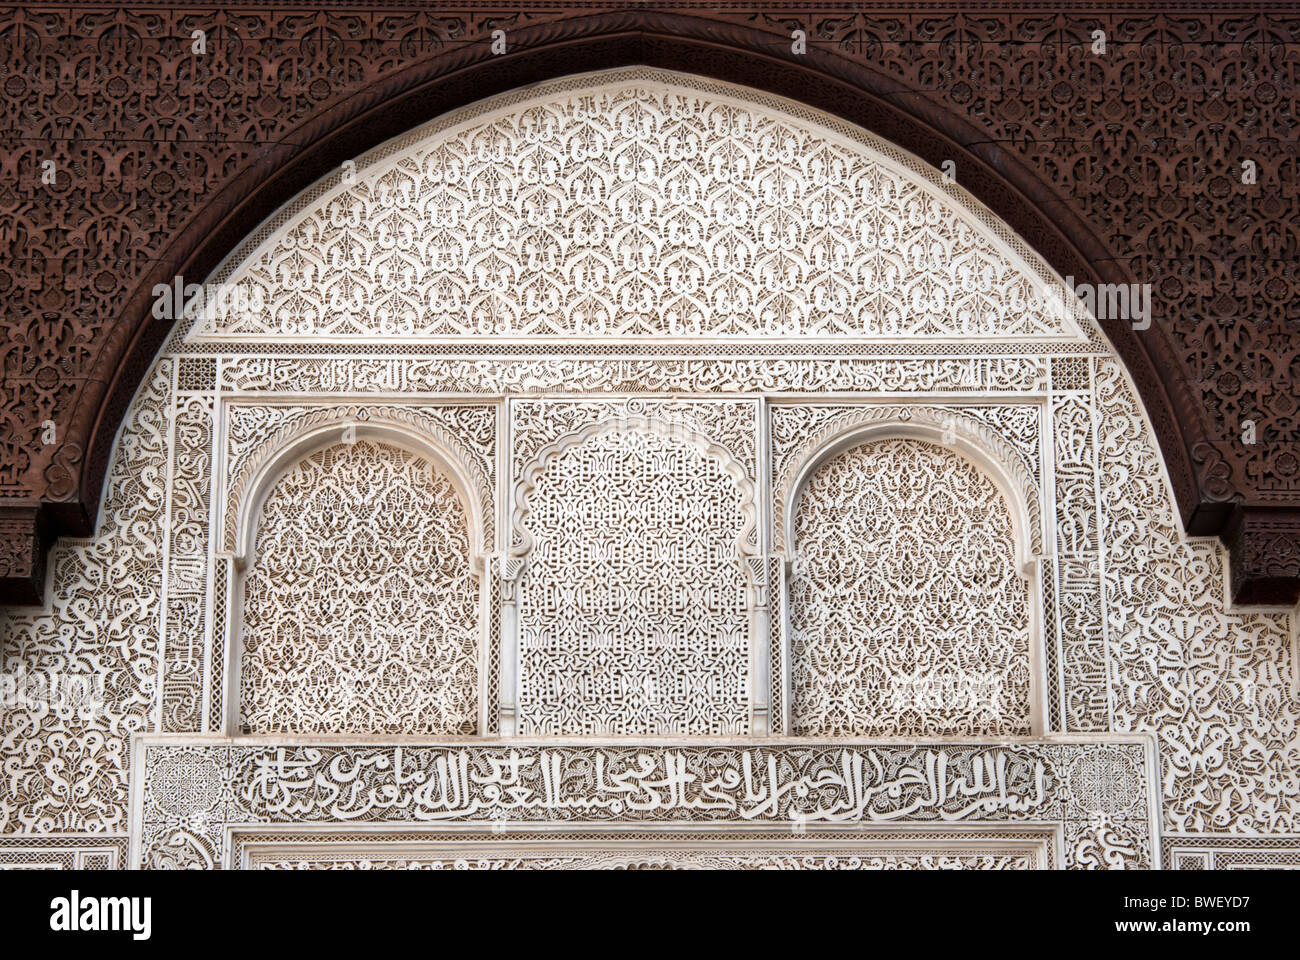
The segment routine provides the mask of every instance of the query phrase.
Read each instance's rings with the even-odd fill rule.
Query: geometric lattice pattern
[[[536,734],[738,734],[748,731],[748,622],[738,544],[743,520],[735,484],[714,459],[686,440],[645,430],[614,427],[569,448],[550,461],[531,492],[528,528],[536,540],[521,592],[521,733]]]

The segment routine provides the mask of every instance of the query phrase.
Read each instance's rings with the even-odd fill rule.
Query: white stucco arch
[[[268,493],[285,471],[317,451],[337,444],[369,439],[399,447],[426,457],[449,476],[467,512],[470,524],[471,560],[474,569],[481,574],[485,554],[484,509],[479,493],[483,480],[447,442],[416,426],[380,412],[359,417],[326,413],[328,423],[307,422],[272,438],[260,456],[249,461],[232,483],[227,509],[233,560],[237,569],[243,570],[249,562],[257,530],[257,518]]]
[[[56,547],[48,607],[3,615],[6,663],[106,672],[118,693],[106,711],[85,721],[30,709],[11,712],[18,747],[0,802],[25,833],[130,834],[140,864],[164,865],[169,847],[219,865],[226,852],[183,822],[204,797],[165,795],[167,782],[245,789],[227,757],[229,619],[238,620],[235,556],[244,556],[264,485],[280,468],[276,421],[279,406],[323,418],[285,442],[296,454],[339,437],[354,408],[565,403],[622,397],[753,402],[762,413],[729,444],[752,470],[756,519],[752,562],[778,574],[789,542],[788,507],[825,445],[794,469],[798,445],[825,425],[818,406],[984,407],[981,421],[1016,454],[962,435],[1014,508],[1022,559],[1043,583],[1044,720],[1033,742],[944,743],[952,757],[1014,753],[1028,764],[1060,760],[1062,803],[1112,816],[1104,836],[1090,819],[1055,823],[1060,862],[1157,865],[1161,840],[1199,854],[1247,835],[1278,862],[1295,862],[1300,810],[1295,615],[1226,608],[1220,547],[1182,535],[1159,450],[1129,374],[1085,312],[1056,318],[1029,294],[1059,282],[1016,236],[935,169],[851,125],[777,97],[680,74],[635,68],[563,79],[511,92],[444,116],[357,159],[353,184],[338,170],[274,213],[209,279],[272,284],[266,314],[184,319],[144,379],[118,433],[95,536]],[[500,417],[443,418],[447,438],[431,432],[477,519],[492,647],[507,654],[511,522],[520,426]],[[629,754],[664,757],[662,743],[537,743],[487,721],[464,755],[487,767],[516,751],[531,762],[624,764]],[[781,743],[789,728],[706,744],[723,775],[791,757],[901,755],[888,745]],[[852,255],[880,289],[859,300],[836,255],[837,233],[859,229]],[[269,741],[246,746],[381,758],[376,744]],[[585,246],[554,243],[582,215],[618,224]],[[631,117],[640,104],[649,122],[607,128],[586,105],[600,98]],[[55,767],[98,771],[84,796],[67,794],[48,772]],[[486,710],[511,715],[509,664],[503,655]],[[474,168],[460,209],[428,204],[450,181]],[[576,201],[548,226],[549,191],[565,176]],[[706,142],[751,158],[735,168],[696,161]],[[812,230],[783,246],[781,205],[797,210]],[[643,208],[618,205],[662,173],[666,188]],[[663,162],[644,177],[626,163],[629,144]],[[579,157],[562,137],[586,129],[601,149]],[[952,306],[970,291],[984,299],[967,324]],[[227,414],[239,405],[266,408],[234,432]],[[782,695],[779,637],[773,638],[772,697]],[[848,301],[875,304],[838,325],[832,314]],[[870,248],[916,253],[878,268]],[[1042,431],[1032,436],[1013,410],[1033,407]],[[1120,792],[1096,789],[1107,770],[1124,772]],[[493,168],[514,179],[473,195]],[[891,413],[880,429],[917,431]],[[730,232],[736,256],[707,240]],[[684,805],[661,813],[686,821],[698,814]],[[548,148],[562,159],[550,168],[535,159]],[[853,168],[857,189],[834,178]],[[328,761],[309,772],[329,780]]]
[[[896,438],[919,439],[954,450],[973,463],[994,482],[1008,507],[1016,533],[1018,567],[1022,576],[1033,577],[1046,539],[1042,527],[1041,492],[1012,447],[987,429],[962,418],[960,409],[919,406],[899,409],[863,405],[861,416],[850,418],[811,438],[784,473],[775,492],[781,504],[776,513],[780,527],[778,541],[789,560],[794,550],[793,522],[798,500],[808,479],[820,466],[843,451],[876,440]]]
[[[1050,731],[1044,707],[1045,672],[1043,591],[1037,543],[1036,519],[1031,522],[1027,499],[1037,503],[1038,491],[1033,487],[1009,445],[966,425],[958,430],[956,417],[950,412],[921,408],[915,411],[906,408],[875,419],[847,418],[839,427],[809,438],[806,451],[790,472],[788,487],[777,492],[787,505],[782,517],[785,571],[782,583],[786,591],[783,605],[788,618],[783,658],[795,663],[794,601],[789,592],[793,574],[791,567],[799,553],[796,525],[800,500],[809,482],[822,468],[846,453],[888,440],[916,440],[955,453],[990,481],[1009,517],[1015,542],[1015,570],[1027,592],[1026,650],[1029,679],[1027,701],[1023,704],[1028,729],[1036,734]],[[969,611],[973,614],[1009,615],[1009,611]]]
[[[320,719],[284,697],[246,686],[251,683],[265,685],[281,668],[273,660],[247,675],[246,653],[250,652],[251,607],[246,608],[260,559],[255,553],[260,540],[265,505],[288,475],[321,455],[347,455],[365,448],[380,456],[412,457],[424,472],[447,479],[441,500],[424,502],[427,513],[390,517],[417,535],[435,525],[449,511],[463,520],[466,552],[451,565],[435,569],[461,583],[467,579],[471,601],[458,604],[466,622],[421,623],[426,629],[403,645],[399,661],[408,647],[428,656],[426,645],[446,627],[459,647],[465,648],[455,662],[458,672],[475,671],[473,683],[461,683],[455,699],[470,701],[460,708],[460,722],[481,730],[486,692],[487,596],[484,580],[485,557],[482,552],[482,510],[471,483],[472,470],[436,439],[407,423],[380,415],[300,425],[282,432],[262,458],[248,465],[247,494],[238,505],[233,577],[229,609],[230,639],[227,671],[226,728],[230,734],[266,732],[256,727],[247,731],[244,709],[251,692],[269,700],[258,713],[261,719],[282,700],[280,723],[318,723]],[[401,554],[388,556],[393,566],[375,571],[387,581],[390,570],[395,573],[404,565]],[[374,668],[359,662],[350,651],[342,653],[344,669]],[[398,606],[408,612],[420,593],[403,594]],[[303,528],[292,538],[311,544],[317,531]],[[452,664],[436,662],[432,676],[446,675]],[[367,603],[393,599],[382,590],[367,597]],[[356,728],[328,729],[335,736],[357,735]],[[294,658],[310,666],[312,653],[301,650]],[[348,543],[329,543],[330,552],[348,549]],[[426,712],[439,710],[440,703],[419,703]],[[419,544],[413,542],[402,553],[419,555]],[[341,624],[328,624],[323,614],[318,626],[336,630]],[[335,636],[328,647],[338,646],[342,637]],[[378,622],[361,631],[366,637]],[[350,612],[359,617],[364,611],[355,608]],[[346,703],[342,690],[336,697]]]

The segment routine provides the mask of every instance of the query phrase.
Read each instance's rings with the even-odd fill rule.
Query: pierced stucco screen
[[[255,556],[244,580],[244,624],[239,683],[242,725],[253,732],[462,734],[475,732],[477,715],[478,591],[471,570],[466,511],[450,480],[426,459],[386,444],[359,440],[322,449],[293,465],[271,488],[258,517]]]
[[[1030,730],[1030,600],[1028,580],[1017,571],[1015,532],[1005,501],[992,481],[957,453],[935,444],[905,439],[869,442],[837,454],[818,467],[804,486],[794,514],[795,556],[790,590],[794,729],[803,735],[914,736],[1027,734]]]
[[[521,732],[548,734],[743,734],[749,729],[749,622],[740,550],[744,518],[735,481],[718,461],[689,440],[644,427],[614,425],[545,457],[530,489],[527,528],[535,541],[521,588]]]

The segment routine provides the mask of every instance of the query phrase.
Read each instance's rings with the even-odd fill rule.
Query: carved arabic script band
[[[690,742],[629,746],[594,743],[549,743],[353,745],[333,743],[247,745],[228,740],[197,744],[158,737],[142,741],[143,794],[135,814],[145,865],[160,866],[160,854],[174,855],[178,836],[187,837],[217,866],[227,826],[263,824],[379,825],[490,824],[497,830],[528,823],[618,824],[641,830],[659,825],[786,825],[796,832],[808,824],[895,826],[1030,823],[1060,825],[1067,849],[1098,850],[1125,866],[1154,865],[1152,748],[1149,739],[895,744],[833,742],[744,746]]]

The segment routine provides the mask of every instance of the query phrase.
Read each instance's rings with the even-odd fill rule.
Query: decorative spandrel
[[[1085,341],[1081,312],[1055,280],[961,189],[885,142],[821,113],[733,86],[669,72],[639,69],[551,84],[545,93],[509,94],[422,127],[360,159],[351,181],[334,175],[241,248],[228,279],[256,309],[220,310],[195,328],[201,340],[325,337],[338,341],[455,339],[760,338],[971,340],[1000,338]]]

